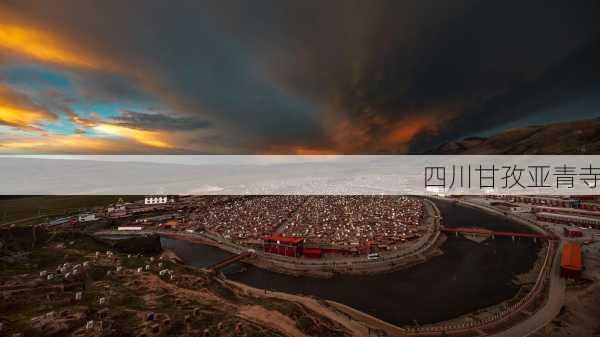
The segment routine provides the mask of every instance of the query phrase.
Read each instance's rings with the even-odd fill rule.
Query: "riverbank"
[[[273,291],[266,291],[259,289],[237,282],[229,280],[224,280],[227,284],[238,289],[246,295],[261,298],[277,299],[290,301],[298,303],[319,314],[337,323],[349,331],[355,336],[368,336],[372,332],[376,332],[377,329],[371,327],[361,320],[357,320],[350,317],[337,310],[333,306],[338,305],[342,306],[342,304],[329,301],[320,301],[311,297],[301,296]],[[372,319],[377,320],[376,318],[369,316]]]
[[[425,262],[432,258],[444,254],[440,248],[447,238],[440,232],[441,224],[441,213],[437,207],[432,201],[424,199],[426,213],[423,224],[427,230],[425,234],[413,242],[408,242],[396,250],[381,252],[378,259],[369,259],[365,256],[351,257],[329,257],[321,259],[313,259],[289,257],[256,250],[253,258],[245,260],[244,262],[263,269],[279,273],[295,276],[307,276],[321,278],[329,278],[339,274],[360,275],[367,275],[392,272],[411,267]],[[209,245],[213,246],[233,254],[239,254],[245,252],[250,248],[226,240],[219,236],[206,232],[191,233],[187,232],[145,230],[125,233],[116,231],[102,231],[95,234],[102,236],[129,235],[141,235],[156,234],[173,239]]]
[[[538,256],[534,265],[531,270],[516,277],[516,283],[520,284],[520,289],[516,296],[510,299],[489,307],[443,322],[409,330],[413,333],[426,332],[463,333],[474,331],[480,334],[504,336],[509,329],[518,325],[522,329],[531,317],[542,316],[541,310],[546,307],[549,301],[549,296],[552,287],[556,287],[558,255],[560,251],[560,241],[550,241],[543,244],[542,251],[538,252]],[[549,235],[553,234],[545,226],[538,224],[534,221],[501,211],[479,202],[463,200],[453,200],[452,202],[467,207],[477,209],[525,226],[530,230]],[[532,328],[529,333],[533,332],[536,328]]]
[[[478,209],[484,211],[488,213],[502,217],[512,222],[521,224],[525,226],[532,231],[540,233],[549,235],[553,235],[553,233],[543,226],[532,220],[521,217],[506,211],[499,210],[488,205],[484,203],[473,201],[475,200],[455,199],[451,202],[455,202],[463,206]]]
[[[360,321],[372,322],[371,327],[381,329],[374,319],[399,327],[400,331],[437,331],[444,331],[429,327],[438,325],[443,329],[453,330],[462,324],[449,324],[472,313],[509,303],[513,299],[521,298],[525,292],[519,293],[520,285],[513,282],[518,276],[530,271],[541,253],[532,240],[513,241],[509,239],[499,239],[478,243],[459,237],[450,237],[444,244],[444,254],[424,263],[418,264],[404,271],[369,275],[336,274],[330,280],[316,280],[306,275],[293,277],[249,265],[245,267],[233,266],[224,270],[227,279],[269,292],[278,292],[327,299],[319,302],[344,303],[335,307],[342,311],[350,312],[339,308],[349,308],[366,314]],[[164,246],[177,252],[185,263],[202,268],[228,257],[227,253],[202,240],[194,239],[201,247],[186,240],[164,236],[163,242]],[[519,226],[513,223],[506,223],[503,217],[493,217],[477,209],[458,205],[449,207],[453,202],[438,204],[448,223],[456,226],[471,225],[492,228],[498,226],[503,230],[516,230]],[[196,236],[191,233],[186,233],[182,236]],[[411,303],[409,308],[400,303]]]
[[[280,273],[296,276],[329,277],[340,274],[357,275],[368,275],[393,272],[411,267],[426,262],[431,258],[444,254],[440,248],[447,238],[440,232],[441,226],[441,213],[434,203],[428,200],[424,200],[426,212],[426,217],[423,221],[427,231],[424,235],[414,242],[406,243],[399,249],[380,253],[378,259],[370,260],[365,256],[355,257],[345,257],[327,258],[318,260],[291,258],[261,252],[257,254],[257,258],[249,261],[249,263],[261,268]]]
[[[518,292],[516,296],[491,306],[480,309],[450,320],[415,327],[392,324],[365,312],[333,300],[322,300],[306,294],[298,294],[257,288],[238,281],[224,279],[225,282],[238,288],[246,294],[266,299],[271,298],[283,299],[299,303],[347,328],[354,333],[359,332],[359,336],[373,335],[390,336],[418,336],[437,335],[443,331],[449,336],[464,336],[473,333],[483,332],[492,334],[506,329],[526,318],[520,311],[523,307],[530,316],[543,301],[539,299],[539,295],[543,295],[545,274],[540,274],[549,261],[547,256],[554,254],[548,254],[545,249],[537,253],[539,258],[543,258],[531,270],[524,274],[518,274],[517,278],[531,284],[531,286]],[[531,277],[535,278],[529,283]]]
[[[90,238],[85,232],[63,231],[44,236],[38,235],[36,244],[0,246],[0,249],[21,254],[20,261],[0,261],[0,336],[226,336],[305,337],[316,336],[339,337],[361,337],[365,334],[348,330],[327,317],[294,301],[245,295],[239,289],[228,284],[212,273],[178,263],[174,253],[163,252],[161,257],[113,252],[110,245]],[[15,227],[9,234],[26,242],[31,236]]]

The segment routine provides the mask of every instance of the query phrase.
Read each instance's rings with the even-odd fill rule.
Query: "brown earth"
[[[297,301],[267,298],[249,293],[229,284],[215,275],[205,271],[184,266],[171,259],[168,253],[164,257],[130,256],[123,254],[105,254],[108,246],[100,247],[101,243],[89,241],[86,236],[69,233],[67,242],[61,241],[62,235],[50,235],[50,239],[24,252],[20,262],[1,261],[0,286],[0,336],[19,333],[23,336],[271,336],[303,337],[308,336],[340,337],[351,336],[352,332],[334,320]],[[64,272],[57,269],[66,263],[70,264]],[[82,291],[82,300],[76,300],[74,295]],[[54,275],[50,281],[41,272]],[[160,276],[160,271],[166,269],[171,272]],[[104,252],[96,258],[96,251]],[[73,269],[79,270],[73,275]]]
[[[593,119],[521,128],[510,129],[488,138],[473,137],[446,143],[433,150],[426,152],[426,154],[445,155],[547,155],[569,154],[574,155],[600,154],[600,118]]]

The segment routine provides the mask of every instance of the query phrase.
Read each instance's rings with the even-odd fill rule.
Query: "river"
[[[519,287],[513,284],[514,277],[529,270],[534,264],[540,245],[526,239],[513,242],[510,238],[499,238],[480,244],[461,237],[450,236],[442,246],[443,254],[413,267],[395,272],[368,276],[338,275],[328,279],[289,276],[268,271],[252,266],[233,265],[224,270],[228,278],[257,288],[275,290],[289,293],[312,295],[342,303],[399,326],[417,323],[424,324],[447,320],[506,300],[516,295]],[[513,223],[501,217],[446,201],[435,201],[443,216],[446,227],[479,227],[505,231],[531,231],[522,225]],[[213,247],[165,238],[161,238],[163,248],[170,248],[187,264],[198,267],[205,267],[232,254]]]

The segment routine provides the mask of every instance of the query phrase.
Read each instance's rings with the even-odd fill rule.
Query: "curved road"
[[[554,258],[552,271],[551,272],[549,296],[544,306],[527,319],[508,329],[499,333],[490,335],[496,337],[504,337],[527,336],[538,331],[552,321],[560,312],[565,300],[565,280],[560,277],[560,258],[562,249],[564,242],[561,240]]]
[[[550,276],[550,287],[547,300],[542,308],[533,313],[530,317],[510,328],[501,332],[494,334],[488,336],[503,337],[528,336],[538,331],[548,324],[559,315],[565,301],[565,296],[566,284],[564,279],[560,277],[560,270],[561,254],[564,243],[560,232],[552,228],[552,232],[560,239],[555,255]],[[497,213],[504,213],[500,211],[481,203],[461,200],[461,202],[475,206],[485,208]],[[520,218],[521,217],[513,215],[514,218]],[[521,219],[527,222],[527,219]]]

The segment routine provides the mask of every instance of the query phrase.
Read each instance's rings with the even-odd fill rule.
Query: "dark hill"
[[[523,128],[510,129],[488,138],[472,137],[457,141],[448,142],[431,151],[424,154],[455,155],[548,155],[569,154],[573,155],[584,154],[600,154],[600,118],[593,119],[536,126],[531,126]]]

